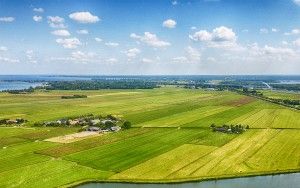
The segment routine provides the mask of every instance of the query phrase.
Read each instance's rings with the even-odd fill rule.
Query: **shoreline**
[[[275,171],[251,173],[247,174],[247,173],[240,175],[229,174],[227,175],[223,175],[216,177],[207,177],[201,176],[203,177],[184,178],[170,179],[162,180],[164,179],[156,180],[145,180],[141,179],[137,180],[131,179],[116,179],[96,180],[84,180],[76,182],[62,186],[64,188],[74,188],[83,185],[95,183],[108,183],[139,184],[175,184],[194,183],[208,181],[213,181],[231,179],[246,178],[250,177],[269,176],[277,175],[292,174],[300,173],[300,169],[289,169],[287,170]]]

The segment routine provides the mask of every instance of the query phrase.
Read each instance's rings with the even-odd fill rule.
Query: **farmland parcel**
[[[215,91],[193,90],[177,88],[162,88],[150,90],[110,90],[88,91],[52,91],[48,92],[38,91],[29,94],[19,95],[0,93],[0,119],[6,118],[10,119],[23,118],[29,121],[24,127],[0,127],[0,187],[11,187],[15,186],[28,187],[55,187],[72,185],[87,181],[116,181],[139,182],[171,182],[254,175],[300,171],[300,112],[289,108],[246,96],[226,91]],[[90,113],[107,115],[112,114],[125,119],[132,123],[133,128],[99,136],[93,136],[67,143],[49,142],[45,140],[75,133],[80,128],[72,127],[32,127],[35,122],[51,121],[65,117],[78,116]],[[209,125],[236,124],[249,125],[250,129],[246,130],[243,134],[227,134],[219,132],[212,132]],[[61,100],[61,95],[86,95],[88,98],[78,98],[67,100]]]

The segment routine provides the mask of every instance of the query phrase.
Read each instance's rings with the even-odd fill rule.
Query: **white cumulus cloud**
[[[208,41],[219,42],[232,41],[230,42],[236,41],[237,37],[235,33],[234,33],[232,29],[224,26],[221,26],[216,28],[211,32],[206,31],[208,30],[201,30],[197,32],[196,32],[192,35],[188,36],[191,37],[189,38],[195,41]]]
[[[34,51],[32,50],[27,50],[25,53],[28,60],[28,62],[33,63],[37,63],[37,61],[35,57]]]
[[[137,55],[141,53],[141,51],[137,48],[133,48],[128,50],[127,50],[124,52],[129,59],[134,59]]]
[[[300,0],[293,0],[293,1],[295,4],[300,6]]]
[[[189,46],[184,50],[186,50],[187,56],[187,57],[189,60],[189,61],[193,62],[197,62],[201,60],[201,53],[196,49],[190,46]]]
[[[155,62],[151,59],[146,58],[142,58],[141,62],[142,61],[144,63],[152,63]]]
[[[143,36],[138,35],[134,33],[131,34],[130,37],[139,41],[148,45],[149,46],[151,46],[157,48],[163,48],[171,45],[170,43],[159,39],[156,35],[157,34],[153,34],[149,32],[145,32]]]
[[[62,37],[66,37],[70,36],[70,34],[68,30],[57,30],[50,32],[54,35]]]
[[[44,9],[42,8],[34,8],[33,10],[34,12],[43,13],[44,11]]]
[[[212,39],[212,34],[209,32],[205,30],[201,30],[197,32],[196,31],[193,35],[189,35],[189,38],[195,41],[211,41]]]
[[[0,22],[11,22],[15,21],[15,18],[13,17],[0,17]]]
[[[96,42],[102,42],[103,40],[101,38],[97,37],[95,39]]]
[[[269,33],[269,30],[265,28],[261,28],[260,31],[261,34],[265,34]]]
[[[179,56],[172,59],[173,62],[178,63],[193,63],[200,62],[201,58],[201,54],[200,51],[190,46],[189,46],[185,48],[185,56]]]
[[[72,49],[77,48],[80,44],[81,46],[81,43],[79,39],[75,38],[69,38],[65,39],[59,38],[60,39],[56,39],[56,41],[57,43],[62,45],[65,48]]]
[[[85,29],[81,29],[83,30],[77,30],[77,33],[80,34],[89,34],[89,31]]]
[[[8,49],[8,48],[4,46],[0,46],[0,51],[7,51]]]
[[[34,17],[33,15],[33,20],[36,22],[40,22],[44,19],[42,18],[44,17],[35,15]]]
[[[17,59],[14,59],[6,57],[1,57],[0,55],[0,62],[5,62],[12,63],[16,63],[21,62]]]
[[[74,61],[83,62],[88,62],[93,61],[94,58],[96,54],[91,52],[86,53],[81,51],[76,51],[71,53],[71,57]]]
[[[293,40],[293,44],[299,47],[300,47],[300,38],[296,39],[294,42]]]
[[[104,44],[107,46],[114,47],[120,46],[119,45],[119,43],[112,42],[108,42]]]
[[[66,28],[66,26],[64,24],[65,21],[64,18],[57,16],[49,16],[47,17],[48,19],[48,23],[50,27],[55,28]]]
[[[91,14],[90,12],[75,12],[71,14],[70,13],[69,18],[76,21],[80,23],[95,23],[99,21],[100,21],[99,17]]]
[[[177,24],[175,20],[169,19],[167,20],[165,20],[162,25],[164,26],[162,27],[171,28],[169,29],[174,28],[175,28],[176,24]]]
[[[118,61],[118,59],[114,58],[110,58],[106,59],[106,62],[109,63],[114,64],[112,63],[117,63]]]
[[[188,59],[184,56],[178,56],[180,57],[175,57],[171,60],[175,63],[184,63],[188,62]]]

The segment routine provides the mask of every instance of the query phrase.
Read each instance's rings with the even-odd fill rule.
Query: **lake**
[[[35,87],[40,86],[43,84],[39,82],[29,83],[31,82],[17,81],[0,81],[0,91],[7,90],[18,90],[27,89],[31,87]]]
[[[292,173],[290,174],[271,175],[263,176],[259,176],[239,178],[228,179],[208,181],[196,182],[189,183],[169,184],[145,184],[113,183],[90,183],[83,185],[77,186],[77,188],[120,188],[118,187],[127,188],[300,188],[300,173]]]

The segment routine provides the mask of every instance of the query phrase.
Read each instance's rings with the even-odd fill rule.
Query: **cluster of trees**
[[[214,124],[211,124],[210,128],[215,132],[220,132],[232,134],[239,134],[243,133],[246,129],[249,129],[249,125],[244,126],[240,124],[234,125],[230,124],[232,125],[227,125],[225,124],[221,126],[218,126]]]
[[[86,114],[86,115],[81,116],[64,118],[52,121],[38,122],[37,122],[33,125],[38,126],[48,126],[53,127],[66,126],[68,127],[73,126],[90,127],[88,126],[98,127],[102,129],[110,129],[115,126],[121,126],[121,128],[127,129],[131,128],[131,122],[124,120],[123,120],[112,115],[103,116],[101,115]]]
[[[15,119],[0,119],[0,125],[6,125],[19,124],[17,125],[22,124],[28,122],[28,121],[22,118],[19,118]]]
[[[83,98],[87,98],[87,95],[80,95],[76,94],[78,95],[66,96],[61,96],[61,99],[70,99]]]
[[[34,88],[32,87],[31,87],[27,89],[15,90],[5,90],[2,92],[6,92],[12,94],[25,94],[34,92]]]
[[[131,122],[127,121],[124,121],[123,125],[121,127],[124,129],[130,129],[132,125]]]
[[[300,91],[300,84],[270,84],[273,88],[278,89],[284,90],[295,91]]]
[[[284,99],[278,99],[272,98],[265,96],[264,96],[262,92],[259,92],[255,90],[250,90],[246,88],[243,88],[243,94],[259,97],[261,99],[274,103],[278,104],[283,105],[297,109],[300,109],[299,104],[300,106],[300,100]]]
[[[143,81],[137,80],[100,80],[90,80],[88,81],[57,81],[49,82],[45,88],[47,90],[89,90],[108,89],[151,89],[159,87],[156,82]]]
[[[247,88],[243,88],[243,90],[242,90],[244,94],[246,94],[258,96],[263,96],[263,93],[255,90],[250,90]]]

